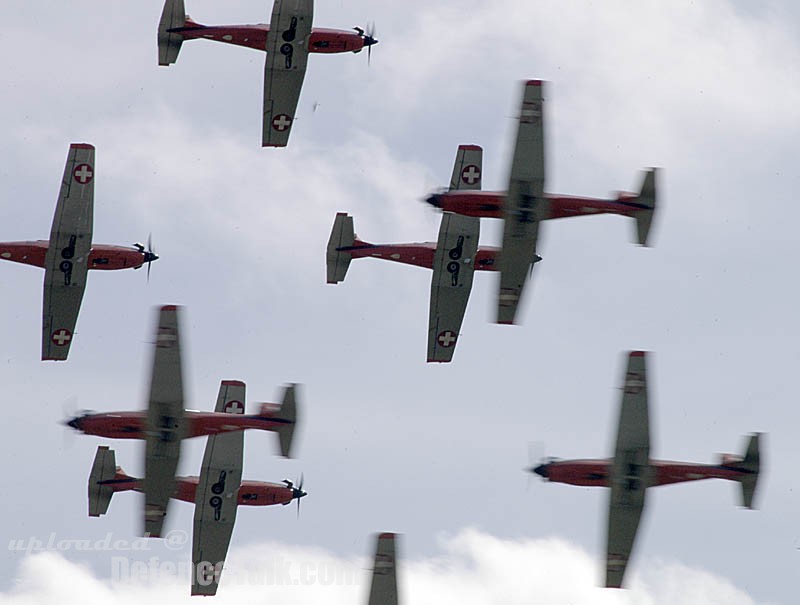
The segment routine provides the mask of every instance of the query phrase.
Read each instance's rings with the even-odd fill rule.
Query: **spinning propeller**
[[[372,45],[377,44],[378,40],[374,37],[375,33],[375,24],[373,23],[369,24],[366,31],[362,28],[357,26],[352,29],[363,39],[363,46],[367,47],[368,51],[368,65],[371,60],[371,49]]]
[[[155,254],[152,244],[152,234],[148,235],[147,249],[145,249],[144,245],[137,242],[132,245],[140,252],[143,253],[144,257],[143,264],[147,263],[147,281],[149,281],[151,266],[152,261],[159,259],[159,256]]]
[[[297,487],[295,487],[293,482],[287,479],[283,481],[287,488],[292,491],[292,499],[297,499],[297,513],[298,519],[300,514],[300,499],[306,496],[308,494],[303,490],[304,476],[301,472],[301,476]]]

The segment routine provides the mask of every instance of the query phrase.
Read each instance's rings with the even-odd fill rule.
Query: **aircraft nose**
[[[81,420],[77,417],[75,417],[65,422],[65,425],[77,430],[79,430],[79,420]]]
[[[425,202],[437,208],[442,208],[441,198],[441,194],[432,194],[425,198]]]
[[[544,478],[548,478],[549,472],[548,465],[541,464],[532,469],[534,473]]]
[[[364,38],[364,46],[371,46],[377,44],[379,41],[373,37],[368,35],[367,34]]]
[[[152,252],[148,251],[144,253],[144,263],[148,263],[159,259],[159,256]]]

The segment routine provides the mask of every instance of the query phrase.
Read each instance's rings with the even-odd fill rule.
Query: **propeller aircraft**
[[[49,240],[0,242],[0,259],[44,268],[43,314],[41,359],[60,361],[67,359],[72,342],[89,270],[137,269],[147,263],[149,277],[151,263],[159,258],[153,251],[150,242],[147,249],[138,243],[130,247],[112,245],[92,244],[95,166],[95,147],[84,143],[75,143],[70,146]]]
[[[465,187],[432,194],[425,200],[430,204],[445,211],[473,217],[504,218],[502,251],[499,256],[497,269],[500,273],[497,322],[503,324],[515,324],[517,308],[525,283],[535,264],[542,259],[536,253],[539,223],[544,220],[583,215],[610,213],[636,218],[639,245],[646,245],[656,203],[655,169],[646,170],[639,193],[622,193],[614,200],[607,200],[548,194],[544,193],[545,165],[543,118],[543,83],[540,79],[525,82],[519,117],[516,144],[510,170],[508,191],[504,192],[490,192]],[[469,183],[480,179],[480,166],[466,166],[461,177],[462,182]]]
[[[649,416],[646,375],[645,352],[634,351],[629,354],[624,383],[614,458],[601,460],[562,460],[551,458],[528,470],[548,481],[574,485],[610,487],[610,492],[606,558],[606,587],[620,588],[633,547],[640,519],[644,508],[646,490],[651,487],[714,478],[731,480],[741,484],[741,505],[752,510],[760,468],[760,434],[750,435],[743,457],[727,454],[721,455],[719,464],[703,464],[650,460]]]
[[[480,222],[477,218],[444,211],[437,242],[410,244],[371,244],[359,239],[354,233],[353,218],[345,213],[337,213],[327,249],[327,282],[333,284],[344,281],[351,259],[371,257],[433,269],[431,288],[427,356],[428,362],[450,362],[453,356],[471,291],[474,270],[495,271],[498,249],[478,245]],[[458,148],[450,186],[451,190],[468,189],[479,189],[481,184],[482,149],[474,145],[462,145]]]
[[[223,381],[220,389],[239,389],[242,397],[227,402],[223,412],[185,411],[184,406],[181,353],[178,326],[178,307],[170,305],[161,308],[156,333],[148,409],[143,411],[100,413],[87,412],[68,420],[65,424],[83,433],[118,439],[145,439],[145,475],[142,486],[145,497],[144,534],[160,538],[169,500],[176,491],[175,473],[180,457],[181,440],[188,438],[211,435],[235,435],[246,429],[277,431],[281,454],[289,457],[297,417],[296,384],[285,387],[282,406],[264,403],[257,414],[244,414],[244,384],[238,381]],[[230,411],[240,411],[235,420],[231,418]]]
[[[314,0],[274,0],[271,24],[208,26],[199,24],[186,15],[184,0],[166,0],[158,28],[159,65],[166,66],[175,63],[184,40],[201,38],[256,49],[267,53],[264,75],[262,146],[285,147],[293,124],[310,52],[327,54],[347,52],[359,53],[365,46],[370,56],[372,46],[378,42],[374,37],[374,29],[368,32],[356,26],[353,31],[317,28],[312,27]]]
[[[244,454],[243,432],[239,431],[208,436],[200,476],[176,478],[172,498],[195,503],[193,542],[193,574],[192,595],[215,595],[230,542],[238,506],[264,506],[289,503],[297,499],[299,516],[300,498],[307,496],[303,490],[302,479],[297,487],[288,479],[281,484],[241,480]],[[115,453],[106,446],[98,446],[88,483],[89,516],[99,516],[106,513],[113,493],[120,491],[133,491],[144,492],[144,481],[130,476],[115,464]],[[244,414],[245,384],[239,381],[224,381],[220,387],[215,413],[224,414]]]

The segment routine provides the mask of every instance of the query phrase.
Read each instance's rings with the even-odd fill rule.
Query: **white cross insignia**
[[[463,169],[461,175],[462,181],[467,184],[472,185],[476,183],[480,180],[481,175],[480,170],[476,165],[469,165]]]
[[[88,164],[84,163],[76,167],[73,172],[73,175],[76,181],[81,184],[84,185],[88,183],[92,180],[93,176],[93,171],[92,167]]]
[[[64,346],[71,340],[72,336],[71,332],[64,328],[62,328],[57,330],[52,333],[51,338],[52,342],[58,346]]]
[[[280,132],[287,130],[290,126],[292,122],[292,118],[286,114],[279,114],[273,118],[272,123],[274,129]]]
[[[240,414],[244,414],[244,407],[242,403],[236,400],[231,400],[225,404],[224,411],[225,413]]]
[[[455,341],[457,340],[457,336],[453,331],[447,330],[440,333],[437,337],[437,339],[441,346],[445,348],[448,348],[454,345]]]

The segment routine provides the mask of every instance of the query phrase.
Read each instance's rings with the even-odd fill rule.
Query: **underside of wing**
[[[43,299],[42,360],[66,360],[70,348],[85,287],[88,270],[88,260],[91,249],[93,218],[93,200],[95,164],[95,151],[93,146],[86,144],[71,144],[69,151],[52,226],[48,248],[45,259],[45,273]]]
[[[643,351],[634,351],[629,354],[624,381],[615,453],[611,471],[611,487],[607,547],[607,563],[606,586],[611,587],[620,587],[633,546],[645,502],[646,489],[651,483],[651,470],[649,458],[650,447],[645,356]]]
[[[397,605],[398,599],[395,558],[396,554],[395,544],[398,536],[392,533],[383,533],[377,536],[377,542],[368,605]]]
[[[616,502],[613,486],[609,510],[606,565],[606,577],[605,586],[611,588],[621,588],[628,561],[630,557],[644,506],[645,489],[624,495],[624,501]],[[617,499],[623,493],[618,490]]]
[[[430,302],[428,345],[428,362],[451,362],[468,302],[474,276],[474,262],[479,241],[480,219],[446,212],[442,216],[436,250],[434,255]],[[449,190],[480,190],[482,181],[482,148],[474,145],[460,145],[457,150]]]
[[[313,0],[276,0],[273,7],[272,18],[267,39],[267,55],[265,65],[262,134],[262,146],[286,147],[294,120],[307,65],[308,55],[308,43],[312,27],[313,13]]]
[[[175,473],[179,459],[181,442],[184,432],[184,410],[181,357],[178,324],[178,307],[166,306],[161,309],[156,333],[155,348],[146,429],[145,474],[143,485],[145,496],[145,533],[155,537],[160,536],[169,501],[175,489]]]
[[[616,445],[616,454],[631,450],[642,450],[649,457],[650,445],[650,436],[647,381],[646,368],[646,353],[642,351],[631,351],[629,355],[622,390],[622,396]]]
[[[453,356],[468,302],[474,275],[474,262],[478,244],[480,219],[446,212],[442,216],[437,247],[434,257],[430,304],[428,344],[428,362],[450,362]]]
[[[498,298],[498,323],[514,323],[519,302],[526,281],[534,263],[541,259],[536,255],[539,222],[547,212],[544,194],[545,165],[544,161],[543,104],[543,83],[537,79],[525,83],[519,119],[516,143],[510,174],[508,192],[504,207],[504,224],[503,245],[499,259],[500,283]]]
[[[243,462],[243,431],[236,431],[208,437],[195,498],[195,509],[193,543],[193,568],[195,572],[192,587],[192,595],[215,595],[217,590],[235,522]],[[233,414],[244,414],[245,384],[238,381],[222,381],[215,411]]]

